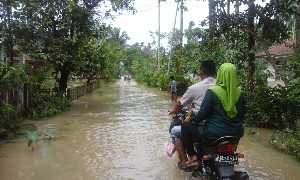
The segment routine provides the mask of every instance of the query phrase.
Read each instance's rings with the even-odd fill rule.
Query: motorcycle
[[[239,138],[234,136],[223,136],[211,143],[207,144],[201,144],[195,141],[194,143],[194,147],[197,153],[198,161],[198,166],[193,167],[186,169],[182,169],[179,162],[179,168],[188,172],[192,172],[192,177],[201,177],[208,180],[248,180],[249,176],[247,172],[240,171],[236,171],[234,168],[235,165],[239,163],[239,158],[244,158],[244,154],[236,152],[239,141]],[[170,126],[169,130],[175,125],[180,125],[184,121],[188,114],[188,108],[183,108],[173,119]]]
[[[172,128],[175,126],[178,126],[182,124],[185,120],[188,115],[189,110],[187,106],[183,107],[177,114],[174,114],[176,115],[172,117],[173,119],[174,120],[170,123],[169,132],[170,133]]]
[[[240,139],[234,136],[223,136],[213,142],[209,144],[205,144],[200,146],[199,143],[195,142],[194,146],[198,154],[198,166],[192,170],[192,175],[195,177],[201,176],[205,179],[214,180],[248,180],[249,176],[247,172],[239,171],[235,171],[234,166],[239,163],[239,158],[244,158],[244,154],[236,152],[237,146]]]

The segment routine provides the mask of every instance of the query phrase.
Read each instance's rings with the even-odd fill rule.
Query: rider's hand
[[[169,109],[168,112],[170,114],[176,114],[176,112],[174,112],[174,109]]]

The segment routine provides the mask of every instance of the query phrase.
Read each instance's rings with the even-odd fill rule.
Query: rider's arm
[[[175,105],[174,107],[169,110],[169,114],[175,114],[179,112],[183,107],[180,102],[179,100]]]
[[[185,106],[192,103],[193,99],[191,90],[190,89],[189,87],[182,97],[175,105],[172,109],[169,110],[170,115],[171,114],[175,114],[177,113]]]
[[[189,105],[193,103],[194,97],[193,93],[190,87],[189,87],[183,95],[180,100],[180,102],[183,107]]]
[[[199,123],[203,121],[208,118],[211,113],[213,109],[213,93],[212,91],[208,89],[201,104],[200,110],[198,112],[191,120],[191,122]]]

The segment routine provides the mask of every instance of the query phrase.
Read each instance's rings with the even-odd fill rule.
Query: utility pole
[[[179,73],[182,73],[183,63],[183,0],[181,0],[181,7],[180,5],[181,14],[180,29],[180,55],[179,53],[180,60],[179,69]]]
[[[299,47],[300,41],[300,29],[299,31],[300,25],[300,15],[296,13],[295,14],[295,29],[296,33],[295,31],[296,46]],[[298,5],[297,12],[298,12],[300,11],[300,7]],[[299,48],[297,48],[296,51],[298,53],[300,52]]]
[[[157,69],[160,69],[160,0],[158,0],[158,40],[157,55]]]
[[[179,3],[178,1],[175,14],[175,16],[174,24],[173,28],[171,40],[171,45],[169,54],[168,67],[168,75],[170,71],[171,57],[172,55],[173,41],[175,29],[176,24],[177,14]]]

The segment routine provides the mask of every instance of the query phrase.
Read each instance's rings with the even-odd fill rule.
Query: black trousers
[[[197,154],[195,150],[194,149],[193,143],[195,140],[199,142],[201,142],[201,135],[198,129],[198,126],[189,122],[185,123],[184,122],[181,126],[181,130],[182,140],[183,144],[188,155],[189,156],[196,156]]]

